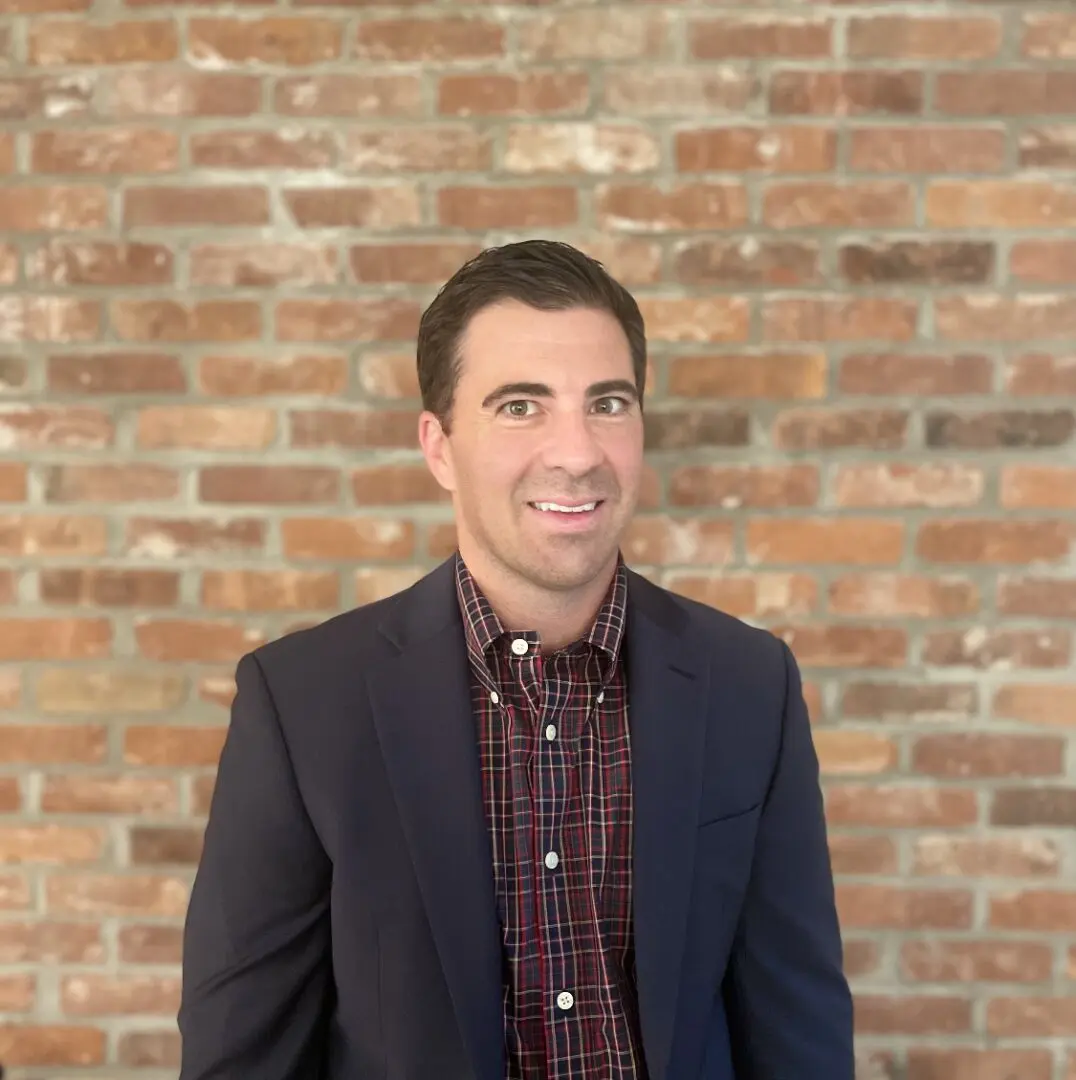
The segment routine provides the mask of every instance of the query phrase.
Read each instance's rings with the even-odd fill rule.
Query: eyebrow
[[[524,397],[550,398],[554,396],[552,389],[546,384],[529,382],[513,382],[501,385],[484,398],[482,405],[485,408],[505,398]],[[587,390],[588,398],[602,397],[614,394],[622,394],[638,401],[638,392],[634,384],[629,380],[615,379],[593,383]]]

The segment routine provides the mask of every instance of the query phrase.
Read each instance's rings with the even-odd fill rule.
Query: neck
[[[616,569],[615,557],[606,570],[586,585],[574,590],[554,591],[541,588],[475,553],[469,553],[461,544],[460,553],[477,584],[506,629],[518,631],[534,631],[539,634],[543,652],[551,652],[569,645],[588,632],[604,599]]]

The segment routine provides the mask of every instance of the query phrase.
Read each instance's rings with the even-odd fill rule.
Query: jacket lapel
[[[375,721],[384,758],[460,1029],[478,1080],[502,1080],[504,1073],[502,1028],[501,947],[490,846],[481,795],[477,734],[472,712],[467,656],[455,592],[452,560],[447,561],[401,597],[381,628],[391,647],[385,663],[370,676]]]
[[[634,795],[634,896],[637,976],[641,1026],[648,1069],[652,1080],[665,1079],[672,1049],[694,861],[706,731],[706,710],[710,676],[708,658],[685,631],[686,614],[663,592],[633,572],[629,581],[627,656]]]

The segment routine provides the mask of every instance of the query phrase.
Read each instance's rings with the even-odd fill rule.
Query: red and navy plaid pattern
[[[632,787],[626,687],[621,652],[625,626],[627,581],[622,561],[589,633],[569,647],[543,657],[536,632],[507,632],[458,555],[457,591],[464,618],[479,739],[484,804],[491,840],[506,971],[504,994],[506,1080],[645,1080],[636,1002],[632,900]]]

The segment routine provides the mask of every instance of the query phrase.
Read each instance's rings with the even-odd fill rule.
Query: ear
[[[455,493],[455,476],[449,440],[438,418],[431,412],[423,411],[419,419],[419,442],[428,467],[438,484],[448,492]]]

